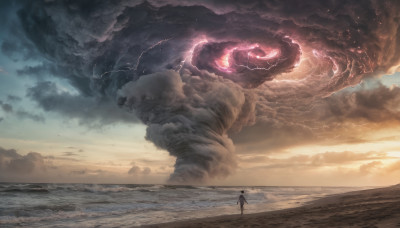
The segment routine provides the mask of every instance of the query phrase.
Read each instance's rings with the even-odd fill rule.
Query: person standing
[[[237,203],[238,205],[240,201],[241,216],[242,214],[243,216],[244,205],[245,201],[248,205],[248,203],[245,198],[243,194],[244,194],[244,192],[242,189],[241,194],[238,199]]]

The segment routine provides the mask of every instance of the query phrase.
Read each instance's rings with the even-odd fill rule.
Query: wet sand
[[[352,192],[337,195],[329,196],[325,198],[311,202],[307,205],[300,207],[276,211],[266,212],[254,214],[236,215],[230,215],[191,220],[145,226],[153,228],[157,227],[168,228],[176,227],[185,228],[189,228],[230,227],[300,227],[352,227],[369,228],[376,227],[383,228],[400,227],[400,185],[390,187]]]

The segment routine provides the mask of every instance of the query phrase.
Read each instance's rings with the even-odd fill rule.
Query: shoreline
[[[162,228],[183,227],[193,228],[204,227],[400,227],[400,185],[394,185],[394,186],[349,192],[340,194],[329,195],[323,198],[311,201],[302,206],[293,208],[249,214],[245,214],[241,216],[237,214],[186,220],[157,224],[140,226],[140,227],[153,228],[164,227]]]

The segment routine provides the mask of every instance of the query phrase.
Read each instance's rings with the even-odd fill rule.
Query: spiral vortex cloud
[[[200,70],[207,70],[208,72],[220,75],[237,83],[246,88],[253,88],[257,87],[268,80],[272,80],[276,74],[286,72],[290,72],[294,66],[299,60],[301,55],[299,46],[288,38],[284,38],[271,47],[271,44],[245,43],[239,41],[211,42],[202,42],[195,46],[193,54],[191,64]]]

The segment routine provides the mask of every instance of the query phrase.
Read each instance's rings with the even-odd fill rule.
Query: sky
[[[0,182],[126,183],[133,184],[189,184],[202,185],[381,186],[400,183],[400,54],[400,3],[396,1],[294,1],[167,1],[48,1],[0,1],[0,8],[0,107]]]

